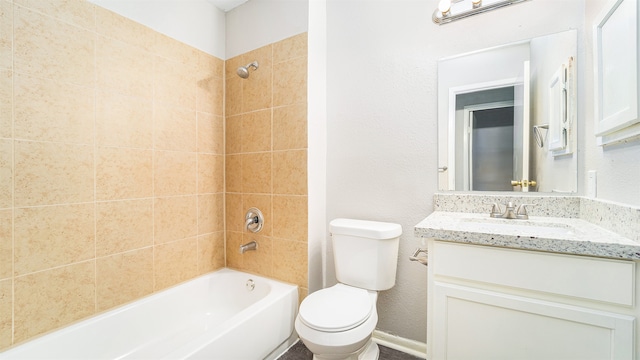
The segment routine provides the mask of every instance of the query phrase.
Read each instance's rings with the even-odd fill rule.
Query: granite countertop
[[[415,226],[415,233],[417,237],[429,238],[462,243],[561,253],[635,260],[640,260],[640,242],[623,236],[581,219],[573,218],[530,216],[529,220],[492,218],[487,214],[460,212],[436,211]]]

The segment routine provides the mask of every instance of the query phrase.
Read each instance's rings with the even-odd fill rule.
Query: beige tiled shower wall
[[[224,62],[85,1],[0,0],[0,349],[223,266],[225,262],[224,245],[224,138],[223,125]]]
[[[226,61],[226,154],[226,202],[227,266],[263,275],[299,285],[301,299],[308,293],[307,276],[307,200],[307,34],[303,33],[232,58]],[[254,206],[262,211],[265,218],[264,228],[257,234],[247,232],[244,228],[246,210]],[[250,72],[249,79],[242,79],[236,73],[236,68],[258,60],[259,68]],[[258,241],[258,250],[240,254],[238,246],[253,240]]]

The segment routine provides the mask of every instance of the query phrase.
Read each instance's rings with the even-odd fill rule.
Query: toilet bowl
[[[378,319],[376,307],[377,292],[357,288],[342,284],[337,284],[332,287],[321,290],[306,298],[301,305],[295,324],[298,335],[313,354],[315,360],[330,359],[377,359],[377,345],[371,341],[371,336],[376,326]],[[375,357],[361,357],[367,353],[368,347],[376,347],[375,352]],[[374,350],[369,348],[369,352]]]
[[[360,220],[344,219],[335,219],[329,224],[333,245],[337,284],[310,294],[301,303],[295,323],[295,328],[301,340],[314,355],[314,360],[377,360],[379,353],[378,346],[370,339],[379,319],[376,307],[378,290],[386,290],[394,286],[397,262],[398,242],[402,227],[397,224]]]

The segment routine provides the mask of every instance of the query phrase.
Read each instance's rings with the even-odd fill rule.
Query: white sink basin
[[[478,215],[474,217],[461,218],[460,221],[472,227],[480,227],[483,229],[489,229],[493,232],[505,234],[536,237],[562,237],[571,236],[579,233],[578,229],[568,224],[558,222],[548,221],[548,218],[531,218],[526,220],[518,219],[513,219],[493,218],[486,215]]]

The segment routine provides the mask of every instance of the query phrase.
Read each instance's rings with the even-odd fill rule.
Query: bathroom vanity
[[[558,201],[552,197],[526,198],[537,205],[538,211],[532,209],[528,220],[490,218],[488,202],[501,202],[506,196],[488,198],[479,196],[464,202],[468,208],[450,207],[456,199],[438,193],[435,201],[436,211],[415,227],[415,236],[426,239],[428,250],[428,295],[427,346],[428,359],[639,359],[640,329],[637,321],[640,317],[638,277],[640,256],[640,208],[624,209],[608,219],[607,214],[618,205],[574,197]],[[623,234],[608,230],[602,226],[624,228]],[[566,200],[572,205],[555,206]]]

